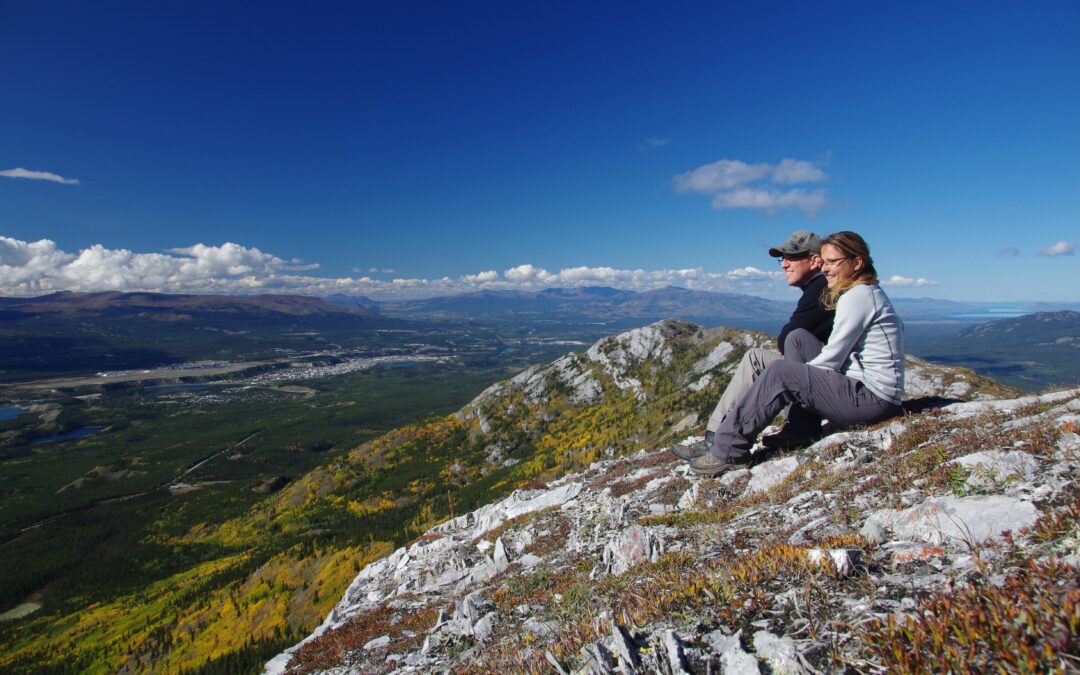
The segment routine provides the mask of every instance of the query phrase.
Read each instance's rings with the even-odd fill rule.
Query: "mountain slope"
[[[337,476],[324,475],[292,490],[292,503],[303,503],[302,495],[316,493],[331,501],[337,499],[354,504],[353,512],[366,514],[367,527],[378,530],[377,523],[404,519],[394,513],[412,516],[407,530],[416,537],[435,524],[485,504],[517,487],[535,487],[604,458],[622,456],[644,448],[658,448],[700,427],[746,347],[770,344],[768,335],[728,329],[703,329],[683,322],[666,321],[600,341],[583,354],[570,354],[546,366],[534,367],[505,382],[493,385],[453,417],[394,433],[355,452],[349,465],[337,467]],[[913,360],[909,370],[917,397],[985,398],[1016,393],[974,373]],[[260,530],[283,515],[291,498],[247,525]],[[427,608],[416,621],[434,620],[437,611]],[[393,607],[372,608],[383,618],[393,614]],[[358,484],[358,475],[371,477],[370,488]],[[421,542],[440,536],[433,531],[419,538]],[[318,661],[329,668],[333,661]]]
[[[1075,467],[1080,458],[1080,390],[1014,400],[957,404],[865,430],[835,434],[807,449],[716,480],[694,477],[667,452],[644,450],[630,457],[600,462],[548,485],[540,485],[432,528],[413,544],[364,568],[318,631],[305,642],[268,663],[267,672],[464,673],[547,672],[761,672],[812,673],[826,671],[919,672],[940,671],[1072,672],[1080,655],[1080,496]]]

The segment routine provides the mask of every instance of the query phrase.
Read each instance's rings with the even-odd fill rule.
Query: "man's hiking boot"
[[[689,445],[678,443],[668,448],[669,452],[681,460],[689,462],[708,453],[713,441],[715,434],[711,431],[707,431],[703,440],[697,442]]]
[[[729,458],[717,459],[710,453],[706,453],[690,462],[690,471],[697,475],[714,477],[730,471],[748,468],[751,462],[749,457],[741,458]]]

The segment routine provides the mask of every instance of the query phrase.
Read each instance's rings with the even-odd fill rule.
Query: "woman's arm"
[[[845,364],[849,356],[872,321],[874,314],[873,292],[867,285],[860,285],[852,288],[843,294],[838,301],[833,329],[828,341],[819,355],[810,361],[809,365],[840,372]]]

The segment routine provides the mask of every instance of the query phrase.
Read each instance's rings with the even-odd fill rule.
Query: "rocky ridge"
[[[321,627],[307,640],[268,663],[266,672],[714,672],[917,671],[954,650],[965,663],[998,663],[1002,643],[1022,658],[1036,653],[1038,667],[1076,668],[1080,602],[1075,570],[1080,550],[1077,474],[1080,458],[1080,391],[996,400],[986,382],[967,372],[911,361],[907,389],[918,394],[927,410],[876,427],[833,434],[810,447],[713,480],[694,477],[664,449],[653,448],[592,464],[579,473],[517,491],[505,499],[439,524],[411,544],[363,569]],[[639,366],[678,360],[671,341],[689,336],[700,346],[679,381],[688,389],[733,367],[730,357],[741,347],[688,325],[667,322],[602,341],[583,355],[574,354],[494,386],[458,414],[483,428],[495,405],[541,405],[557,392],[580,403],[594,400],[609,386],[647,395]],[[952,640],[934,620],[970,625],[966,602],[983,607],[1007,593],[1011,607],[1039,607],[1036,588],[1049,589],[1059,610],[1025,613],[1030,629],[1015,637],[1013,619]],[[927,654],[909,646],[901,636],[922,635]]]

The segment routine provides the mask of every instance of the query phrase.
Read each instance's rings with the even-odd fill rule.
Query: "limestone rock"
[[[391,642],[391,638],[388,634],[383,636],[373,639],[363,645],[363,649],[367,651],[378,649],[388,646]]]
[[[496,570],[500,573],[506,570],[510,563],[503,540],[501,537],[496,540],[492,557],[493,562]]]
[[[765,661],[770,667],[773,673],[795,675],[806,672],[799,659],[794,643],[790,638],[780,637],[768,631],[759,631],[754,634],[754,648],[759,658]]]
[[[667,665],[670,673],[674,675],[685,673],[688,674],[687,663],[683,651],[683,645],[676,634],[672,629],[662,631],[661,638]]]
[[[999,538],[1003,531],[1014,531],[1034,525],[1038,515],[1036,507],[1030,502],[1010,497],[991,495],[989,496],[932,498],[902,511],[883,510],[875,512],[871,517],[876,523],[890,528],[897,537],[934,544],[967,545],[983,543],[992,538]]]
[[[1011,481],[1031,479],[1038,471],[1039,466],[1029,453],[1021,451],[996,451],[992,450],[973,453],[954,460],[957,465],[964,466],[970,470],[970,474],[966,481],[968,485],[975,487],[1007,483]]]
[[[633,566],[648,561],[655,561],[663,552],[664,548],[662,536],[657,529],[635,525],[628,528],[605,547],[603,554],[603,565],[609,574],[621,574]]]
[[[628,675],[636,672],[636,669],[641,665],[636,653],[636,649],[628,635],[623,628],[612,622],[610,639],[613,651],[618,659],[620,669]]]
[[[799,467],[798,459],[792,455],[782,458],[766,462],[750,469],[751,477],[745,489],[745,495],[766,491],[782,482],[789,475]]]

